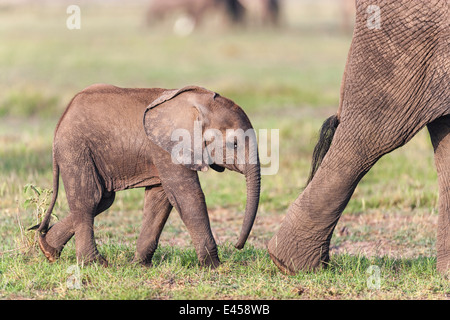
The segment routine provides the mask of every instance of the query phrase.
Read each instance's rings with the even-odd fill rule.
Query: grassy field
[[[143,5],[91,4],[81,4],[81,30],[66,29],[66,6],[25,5],[0,7],[0,214],[0,298],[5,299],[448,299],[450,295],[449,281],[435,270],[435,238],[437,223],[437,178],[433,163],[433,154],[427,131],[421,132],[406,146],[382,158],[360,183],[336,228],[332,241],[330,266],[324,271],[287,276],[280,274],[266,253],[266,244],[281,223],[288,207],[302,190],[309,170],[309,163],[317,132],[323,120],[337,110],[340,83],[351,35],[339,30],[338,9],[329,5],[295,5],[287,10],[285,26],[278,30],[253,28],[239,29],[224,27],[215,18],[188,37],[178,37],[170,31],[175,17],[153,28],[144,27]],[[46,208],[51,186],[51,147],[54,128],[65,106],[74,94],[97,81],[125,87],[155,87],[176,88],[191,84],[201,85],[232,99],[246,111],[256,129],[279,129],[280,166],[277,175],[263,176],[260,209],[249,241],[241,252],[232,247],[239,233],[245,204],[245,179],[239,174],[208,172],[200,175],[222,264],[217,270],[200,269],[188,233],[175,210],[164,228],[152,269],[131,264],[141,223],[144,190],[130,190],[118,193],[114,206],[96,218],[96,240],[100,251],[109,260],[110,268],[77,265],[73,239],[69,242],[57,264],[49,264],[38,251],[32,233],[26,231]],[[61,190],[54,212],[57,218],[65,217],[68,209],[65,194]]]

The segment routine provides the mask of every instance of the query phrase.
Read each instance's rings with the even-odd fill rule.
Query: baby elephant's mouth
[[[213,162],[210,166],[212,169],[218,172],[222,172],[226,169],[225,168],[214,163]]]

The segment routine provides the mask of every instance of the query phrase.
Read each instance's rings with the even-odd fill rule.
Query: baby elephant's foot
[[[200,261],[201,268],[202,267],[204,267],[213,269],[217,268],[221,264],[219,259],[218,256],[209,256]]]
[[[41,250],[50,263],[52,263],[56,261],[60,256],[61,252],[62,251],[55,248],[54,248],[48,244],[45,238],[45,235],[39,235],[38,238],[38,243]]]
[[[104,267],[108,267],[108,262],[103,256],[99,255],[92,261],[90,262],[95,262],[99,264]]]
[[[143,259],[141,258],[136,254],[132,261],[132,263],[137,264],[139,264],[145,267],[152,267],[152,258],[148,259]]]
[[[94,259],[86,261],[84,261],[85,265],[93,263],[97,263],[104,267],[108,267],[108,262],[103,256],[99,255],[97,255]]]
[[[108,267],[108,261],[101,255],[97,253],[97,254],[89,256],[80,256],[82,257],[77,256],[77,260],[79,261],[85,266],[95,263],[99,264],[104,267]]]

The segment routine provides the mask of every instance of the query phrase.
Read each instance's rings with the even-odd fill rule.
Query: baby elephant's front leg
[[[172,209],[172,207],[161,185],[158,186],[146,188],[145,193],[144,211],[143,222],[138,240],[137,241],[137,249],[134,261],[147,266],[151,266],[151,261],[158,244],[160,235]]]
[[[203,191],[201,189],[197,174],[192,172],[194,174],[189,180],[189,188],[182,190],[181,184],[163,183],[164,189],[170,201],[175,207],[179,213],[182,220],[186,226],[189,232],[197,254],[200,264],[203,266],[214,268],[219,266],[220,262],[218,255],[217,246],[214,238],[212,234]]]

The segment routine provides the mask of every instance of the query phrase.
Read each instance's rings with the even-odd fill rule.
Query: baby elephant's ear
[[[144,129],[149,139],[154,143],[166,151],[171,154],[171,158],[174,163],[182,164],[193,170],[200,171],[207,171],[209,167],[203,160],[203,150],[204,146],[203,135],[204,117],[202,112],[205,108],[202,103],[206,102],[199,98],[199,90],[207,91],[198,87],[190,86],[177,90],[178,89],[165,91],[147,107],[144,116]]]

